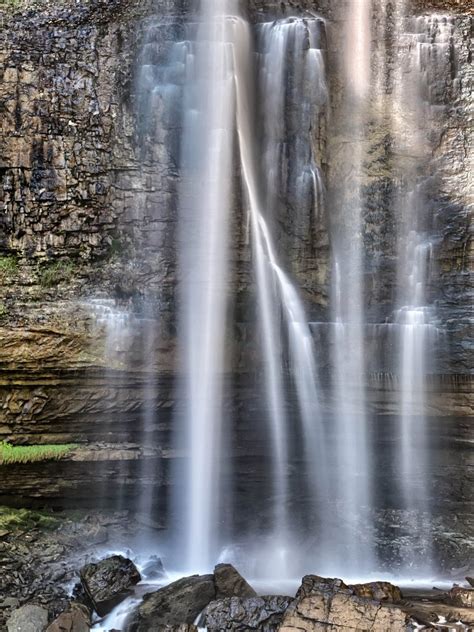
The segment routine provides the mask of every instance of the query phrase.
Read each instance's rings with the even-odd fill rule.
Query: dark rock
[[[474,589],[463,588],[458,586],[455,586],[450,590],[448,599],[450,603],[458,607],[474,608]]]
[[[89,632],[91,625],[90,613],[86,607],[81,604],[72,603],[68,610],[59,615],[47,628],[46,632]]]
[[[48,624],[48,611],[40,606],[34,605],[24,605],[13,612],[7,623],[7,628],[8,632],[43,632]]]
[[[161,578],[166,576],[166,574],[161,558],[156,556],[152,556],[142,570],[142,574],[145,579],[156,579]]]
[[[287,608],[293,601],[293,597],[277,596],[264,596],[245,598],[233,597],[211,602],[204,611],[201,621],[203,626],[207,628],[208,632],[234,631],[243,632],[253,630],[257,630],[261,632],[274,632],[278,629]]]
[[[161,626],[161,625],[154,629],[155,632],[198,632],[198,628],[194,625],[184,624],[178,625],[165,625]]]
[[[215,567],[214,572],[216,591],[216,598],[221,599],[235,596],[243,598],[256,597],[257,593],[247,582],[233,566],[229,564],[220,564]]]
[[[197,617],[216,596],[214,579],[213,575],[200,576],[196,575],[181,579],[155,592],[145,595],[144,600],[132,614],[127,622],[126,627],[127,632],[148,632],[156,629],[160,626],[174,626],[182,624],[193,624]]]
[[[285,613],[279,632],[312,632],[325,631],[329,629],[354,630],[372,630],[370,632],[405,631],[408,620],[408,615],[400,609],[387,604],[383,604],[379,601],[358,597],[351,588],[345,586],[341,580],[329,580],[316,576],[306,576],[303,581],[296,598]]]
[[[340,579],[336,578],[326,578],[315,575],[308,575],[303,578],[302,583],[296,594],[296,598],[298,598],[310,595],[318,591],[335,591],[343,589],[348,589],[347,585]]]
[[[466,580],[473,588],[474,586],[474,578],[468,576],[467,578],[466,576]]]
[[[85,565],[81,570],[80,575],[82,584],[87,595],[90,599],[96,612],[101,616],[105,616],[119,603],[130,594],[130,589],[141,580],[140,574],[132,561],[121,556],[117,555],[103,560],[97,563]]]

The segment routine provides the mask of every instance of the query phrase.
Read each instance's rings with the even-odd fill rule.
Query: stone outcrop
[[[457,586],[452,588],[449,594],[449,599],[452,604],[459,607],[468,608],[474,608],[474,590],[460,587]]]
[[[101,617],[106,615],[130,594],[131,589],[141,580],[140,574],[133,562],[118,554],[95,563],[88,564],[81,569],[80,574],[82,586],[94,609]]]
[[[34,605],[26,605],[19,608],[12,613],[7,623],[7,628],[8,632],[44,632],[48,622],[48,611],[40,606]]]
[[[217,600],[210,603],[202,615],[202,624],[207,628],[208,632],[249,632],[253,631],[266,632],[275,632],[280,629],[280,624],[287,608],[293,600],[291,597],[279,596],[264,596],[243,598],[234,597]]]
[[[235,596],[241,598],[248,598],[257,596],[256,592],[232,565],[228,564],[218,564],[214,570],[214,575],[216,590],[216,600]]]
[[[87,608],[80,604],[72,604],[66,611],[62,613],[50,624],[46,630],[46,632],[89,632],[91,625],[91,619],[90,614]]]
[[[126,624],[126,632],[147,632],[160,626],[175,626],[183,624],[193,624],[197,617],[216,596],[216,590],[213,575],[200,576],[196,575],[178,580],[155,592],[145,595],[143,601],[130,616]]]
[[[384,605],[379,601],[362,597],[357,594],[375,594],[380,591],[386,596],[389,592],[393,595],[394,590],[387,591],[387,586],[383,589],[374,590],[373,586],[364,591],[360,585],[352,589],[346,586],[339,580],[328,580],[324,578],[313,576],[305,577],[295,599],[286,612],[279,630],[283,632],[322,632],[328,629],[340,630],[365,630],[375,632],[384,632],[388,630],[403,632],[406,628],[408,621],[408,615],[399,608],[389,605]]]

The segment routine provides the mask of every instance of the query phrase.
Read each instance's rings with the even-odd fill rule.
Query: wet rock
[[[278,629],[287,608],[293,601],[293,597],[277,596],[264,596],[245,598],[233,597],[211,602],[204,612],[200,623],[207,628],[208,632],[216,632],[227,631],[244,632],[252,630],[257,630],[261,632],[274,632]]]
[[[16,608],[20,605],[20,601],[16,598],[12,597],[8,597],[6,598],[0,602],[0,608]]]
[[[216,598],[221,599],[235,596],[243,598],[256,597],[257,593],[231,564],[220,564],[215,567],[214,572],[216,591]]]
[[[156,627],[156,632],[198,632],[198,628],[194,625],[183,624],[179,625],[166,625]]]
[[[347,587],[339,580],[328,580],[315,576],[308,576],[303,578],[303,582],[297,594],[296,598],[285,613],[279,632],[325,632],[329,629],[354,630],[369,630],[373,632],[385,632],[389,630],[393,632],[405,630],[408,620],[408,615],[400,609],[388,604],[383,604],[379,601],[358,597],[351,588]]]
[[[393,603],[400,602],[403,598],[400,589],[396,586],[388,582],[370,582],[370,583],[351,585],[349,587],[354,593],[356,595],[361,598]]]
[[[451,604],[458,607],[473,608],[474,606],[474,589],[463,588],[458,586],[455,586],[450,590],[448,599]]]
[[[114,607],[130,594],[130,589],[141,580],[140,574],[131,560],[127,559],[120,555],[116,555],[105,559],[97,563],[85,565],[80,572],[81,582],[87,595],[91,601],[95,610],[100,616],[104,616],[110,612]]]
[[[160,626],[174,626],[184,624],[192,624],[209,603],[214,600],[216,595],[214,579],[213,575],[200,576],[196,575],[181,579],[155,592],[145,595],[144,600],[132,614],[128,620],[125,628],[127,632],[148,632],[156,629]]]
[[[48,624],[48,611],[40,606],[34,605],[26,605],[14,610],[7,623],[7,628],[8,632],[43,632]]]
[[[161,558],[156,556],[152,556],[142,570],[142,574],[145,579],[156,579],[161,578],[166,576],[166,574]]]
[[[89,632],[91,625],[90,613],[86,607],[81,604],[71,604],[70,608],[58,616],[47,628],[46,632]]]

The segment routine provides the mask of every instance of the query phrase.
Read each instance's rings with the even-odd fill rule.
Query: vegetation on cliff
[[[0,464],[28,463],[60,459],[68,454],[75,446],[71,444],[59,445],[40,445],[18,446],[14,446],[4,441],[0,443]]]

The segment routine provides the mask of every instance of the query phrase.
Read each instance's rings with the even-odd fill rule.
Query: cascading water
[[[228,304],[229,260],[229,227],[232,205],[234,114],[235,93],[231,50],[228,34],[228,16],[235,13],[237,3],[233,0],[216,3],[211,0],[202,0],[196,41],[184,43],[184,62],[185,69],[183,138],[181,163],[183,183],[180,192],[180,249],[181,257],[180,324],[181,356],[184,368],[185,432],[189,461],[184,484],[184,510],[182,514],[186,530],[186,557],[188,569],[203,570],[210,568],[217,556],[220,491],[219,485],[223,427],[223,378],[225,367],[225,339]]]
[[[338,183],[338,191],[331,197],[339,218],[334,226],[332,303],[334,318],[334,378],[335,426],[338,445],[335,456],[334,492],[341,518],[333,533],[334,543],[330,549],[332,563],[339,567],[343,562],[349,573],[367,573],[373,566],[372,539],[367,529],[373,504],[372,493],[372,468],[369,441],[365,384],[363,282],[364,257],[362,172],[364,159],[364,138],[366,127],[367,106],[371,88],[370,41],[371,0],[349,2],[349,11],[342,55],[345,83],[345,96],[337,122],[346,140],[337,159],[343,181]]]
[[[398,331],[400,390],[400,411],[398,444],[399,476],[399,489],[403,504],[408,512],[412,537],[408,546],[402,547],[401,556],[420,566],[425,573],[430,570],[431,563],[429,481],[430,474],[429,451],[429,433],[426,416],[427,403],[426,381],[432,359],[429,352],[434,349],[438,335],[434,320],[434,309],[429,303],[429,286],[432,276],[433,246],[429,232],[433,230],[426,190],[431,178],[421,172],[430,153],[429,140],[429,125],[435,119],[430,88],[430,76],[446,72],[450,53],[450,25],[446,18],[440,17],[406,19],[404,2],[395,18],[397,36],[404,47],[404,55],[400,55],[394,77],[393,125],[396,148],[400,155],[416,156],[418,165],[413,174],[404,172],[398,201],[399,229],[398,310],[395,315]]]
[[[248,34],[240,52],[241,63],[235,68],[240,78],[237,96],[237,118],[244,177],[248,193],[254,248],[261,327],[263,332],[267,399],[272,423],[275,508],[275,525],[271,544],[280,554],[280,568],[271,570],[286,573],[290,548],[290,536],[288,532],[289,488],[288,455],[289,433],[285,402],[283,369],[285,354],[280,342],[280,315],[288,336],[290,365],[292,369],[303,430],[310,490],[313,497],[313,510],[318,514],[316,507],[326,487],[322,417],[319,399],[319,382],[312,337],[303,305],[294,286],[279,264],[270,229],[275,223],[279,200],[283,199],[303,217],[303,230],[307,236],[313,211],[317,216],[321,209],[322,191],[320,171],[313,157],[310,139],[311,122],[315,120],[327,97],[320,37],[323,22],[319,18],[289,19],[259,26],[260,99],[264,124],[261,142],[263,147],[263,186],[259,185],[255,145],[252,141],[256,134],[249,116],[251,97],[242,89],[251,74],[249,60],[242,59],[249,54],[251,40]],[[288,145],[288,136],[294,141]]]
[[[263,387],[257,379],[256,391],[264,412],[261,422],[271,467],[264,483],[272,513],[251,534],[256,541],[255,567],[264,575],[287,577],[302,570],[361,577],[377,568],[374,543],[375,481],[366,390],[364,249],[366,132],[371,98],[380,116],[386,116],[387,102],[393,101],[391,125],[400,154],[407,153],[398,115],[412,102],[417,113],[412,126],[421,129],[419,93],[409,90],[401,68],[388,62],[388,43],[376,48],[384,69],[370,73],[372,0],[350,3],[340,62],[345,83],[342,98],[333,109],[329,171],[336,170],[334,191],[324,189],[325,170],[318,149],[327,115],[328,88],[325,73],[325,24],[318,16],[294,17],[258,24],[254,32],[240,10],[238,0],[202,1],[194,22],[184,25],[185,39],[173,45],[169,63],[156,64],[153,49],[142,69],[142,118],[146,126],[155,125],[149,112],[154,108],[182,133],[179,192],[179,310],[180,384],[176,392],[175,447],[185,449],[175,469],[172,491],[175,505],[174,559],[186,571],[208,571],[228,538],[223,506],[239,511],[233,491],[242,483],[232,471],[235,453],[229,439],[240,423],[227,412],[226,376],[233,376],[232,355],[225,352],[235,292],[235,269],[241,262],[233,244],[235,218],[244,210],[251,237],[245,263],[251,262],[257,304],[255,328],[260,334],[256,347],[256,369],[261,370]],[[402,511],[426,510],[426,428],[423,419],[414,427],[414,410],[424,411],[426,353],[433,332],[427,290],[431,247],[429,233],[422,225],[423,188],[414,177],[401,191],[395,211],[400,214],[400,289],[394,326],[400,350],[401,408],[397,454]],[[326,213],[331,214],[332,264],[332,411],[328,414],[322,391],[318,353],[298,287],[301,253],[314,247],[314,228]],[[407,47],[420,73],[430,57],[423,33],[432,26],[418,22],[415,45]],[[305,488],[304,510],[295,510],[294,493],[298,486]],[[144,426],[152,429],[156,414],[151,410],[144,413]],[[397,21],[397,38],[404,39],[403,8]],[[393,95],[387,96],[388,75],[395,72]],[[152,498],[143,496],[141,510],[151,512]],[[392,15],[382,0],[381,20],[388,21]],[[152,325],[145,338],[151,340],[158,334]],[[143,469],[144,478],[151,482],[155,472]],[[425,155],[427,147],[419,147],[416,160]],[[244,193],[242,201],[236,184],[240,178]],[[146,389],[156,391],[156,381],[149,380]]]
[[[266,381],[266,394],[271,424],[274,500],[272,545],[279,549],[281,556],[280,572],[284,573],[289,544],[288,421],[286,414],[285,378],[283,370],[284,350],[279,344],[281,318],[289,335],[289,358],[292,365],[304,431],[311,488],[323,490],[325,473],[321,435],[317,370],[311,334],[302,304],[292,284],[278,262],[272,236],[265,215],[271,218],[273,175],[279,163],[274,152],[282,149],[285,115],[285,97],[273,110],[273,121],[282,131],[277,138],[270,127],[263,136],[267,165],[277,160],[263,191],[256,158],[255,133],[251,117],[252,107],[253,44],[249,25],[240,14],[236,1],[216,7],[215,3],[203,3],[196,40],[180,44],[185,72],[182,165],[184,182],[180,195],[181,219],[181,324],[182,354],[185,370],[186,430],[189,464],[184,483],[186,508],[179,511],[187,527],[187,568],[208,569],[215,559],[220,537],[218,526],[220,498],[223,490],[219,483],[219,464],[227,430],[222,429],[223,375],[225,367],[224,340],[228,299],[229,222],[232,205],[232,140],[235,129],[238,136],[244,185],[249,204]],[[267,60],[276,61],[280,73],[290,48],[295,59],[303,50],[307,60],[300,85],[309,86],[310,95],[319,94],[319,105],[325,98],[324,70],[316,36],[318,19],[262,26],[263,60],[262,71],[266,79],[265,101],[275,98],[275,90],[283,95],[283,84],[268,66]],[[319,172],[307,141],[306,158],[291,170],[292,189],[305,189],[308,213],[317,212],[322,195]],[[315,100],[304,94],[305,122],[309,129],[311,112],[306,106]]]

